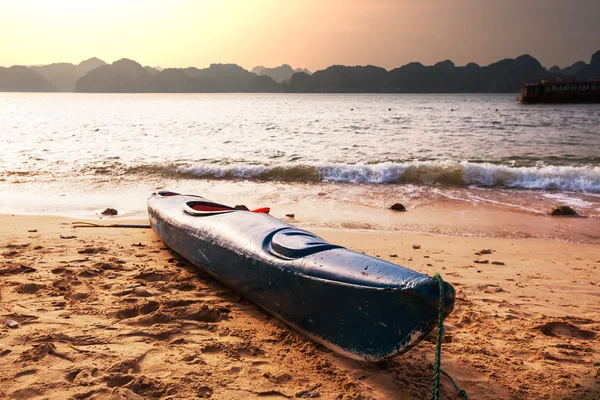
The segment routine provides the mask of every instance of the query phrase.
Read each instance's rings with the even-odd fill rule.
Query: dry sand
[[[274,399],[293,398],[354,399],[428,399],[432,383],[433,337],[393,361],[371,364],[349,360],[307,340],[231,290],[194,270],[189,264],[170,252],[150,229],[73,229],[66,218],[0,215],[0,399],[129,399],[152,398]],[[429,274],[440,272],[457,290],[456,309],[446,321],[442,365],[474,399],[600,399],[600,252],[598,246],[531,239],[495,239],[339,230],[314,230],[324,238]],[[443,399],[460,398],[447,379],[443,378]],[[481,249],[492,249],[491,254],[476,255]],[[7,319],[20,323],[10,329]]]

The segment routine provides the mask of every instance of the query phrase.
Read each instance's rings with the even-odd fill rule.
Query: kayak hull
[[[196,196],[167,195],[155,194],[148,201],[150,224],[163,242],[200,269],[236,291],[309,338],[345,356],[356,359],[374,361],[391,358],[408,350],[434,329],[438,319],[439,293],[438,282],[430,277],[390,263],[328,243],[314,234],[296,228],[268,215],[236,210],[195,213],[190,205],[211,202]],[[444,317],[451,313],[454,303],[454,289],[445,282]]]

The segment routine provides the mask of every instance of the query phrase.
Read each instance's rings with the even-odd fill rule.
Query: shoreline
[[[349,360],[309,341],[223,285],[206,276],[167,250],[151,229],[72,229],[72,219],[46,216],[0,215],[0,271],[4,283],[0,289],[0,315],[20,323],[15,330],[0,324],[0,394],[8,398],[80,397],[117,399],[121,396],[152,398],[209,397],[221,399],[278,398],[317,395],[324,399],[429,398],[435,341],[430,337],[407,353],[386,363],[371,364]],[[600,309],[600,261],[596,245],[541,239],[474,237],[396,232],[364,231],[322,227],[308,229],[330,241],[430,275],[439,272],[457,291],[455,311],[447,318],[441,364],[474,399],[536,399],[540,398],[595,399],[600,393]],[[456,392],[447,379],[442,378],[442,399],[456,399]],[[476,255],[480,250],[490,248],[492,254]]]
[[[249,181],[160,180],[141,183],[129,179],[116,182],[95,183],[91,188],[89,182],[71,187],[67,182],[5,185],[7,191],[0,191],[0,214],[31,215],[52,215],[74,219],[120,221],[146,218],[146,201],[149,194],[158,189],[166,189],[181,193],[195,193],[224,204],[245,204],[250,208],[271,207],[271,215],[306,229],[327,228],[412,233],[432,233],[466,237],[539,238],[567,242],[600,244],[600,196],[580,193],[444,187],[436,185],[389,185],[324,183],[318,184],[304,184],[260,183]],[[547,211],[555,205],[569,205],[582,214],[582,218],[548,216]],[[108,207],[118,209],[118,217],[101,217],[100,212]],[[390,211],[390,205],[401,202],[409,212]],[[285,214],[294,214],[295,218],[287,218]]]

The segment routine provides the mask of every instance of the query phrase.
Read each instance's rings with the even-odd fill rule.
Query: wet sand
[[[294,398],[353,399],[428,399],[431,390],[435,341],[431,337],[406,354],[388,362],[372,364],[349,360],[309,341],[228,288],[201,273],[167,249],[151,229],[73,229],[67,218],[0,215],[0,397],[19,399],[130,399],[153,398],[275,399]],[[311,229],[329,240],[428,274],[439,273],[457,289],[456,308],[446,322],[442,365],[474,399],[600,399],[600,252],[597,245],[526,238],[484,238],[340,229]],[[442,378],[442,399],[460,398],[448,380]],[[7,320],[18,321],[18,327],[8,327]],[[491,249],[491,253],[476,255],[484,249]]]

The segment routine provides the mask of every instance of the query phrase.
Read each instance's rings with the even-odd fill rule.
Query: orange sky
[[[316,70],[333,64],[356,65],[374,64],[390,69],[414,61],[430,64],[449,58],[459,65],[472,61],[485,65],[503,58],[529,53],[549,67],[555,63],[565,67],[580,59],[589,62],[592,53],[600,49],[600,0],[202,0],[0,0],[0,65],[77,62],[95,56],[109,62],[125,57],[133,59],[144,65],[168,67],[206,66],[214,62],[232,62],[249,69],[256,65],[275,66],[284,63]]]

